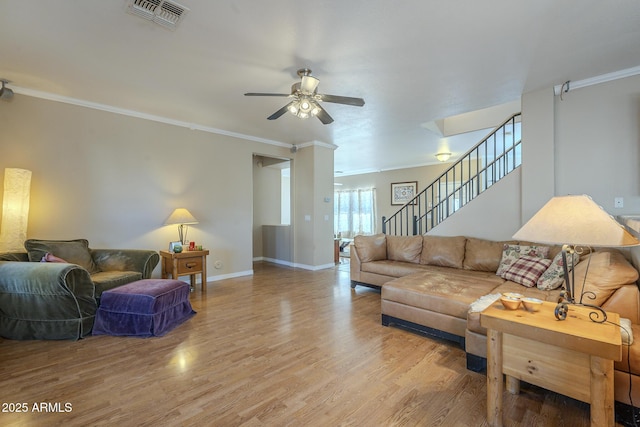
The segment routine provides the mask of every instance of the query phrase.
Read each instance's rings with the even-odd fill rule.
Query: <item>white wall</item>
[[[294,230],[294,261],[297,266],[314,269],[333,266],[333,153],[333,147],[325,147],[321,145],[312,145],[299,148],[292,166],[293,198],[293,213],[292,222]]]
[[[640,76],[636,76],[571,91],[555,99],[556,159],[556,195],[587,193],[607,211],[613,215],[632,213],[640,213]],[[624,209],[614,209],[614,198],[618,196],[624,197]]]
[[[512,236],[521,226],[521,168],[514,171],[487,189],[466,206],[456,212],[440,224],[431,230],[428,234],[444,236],[469,236],[491,240],[510,240]]]
[[[175,207],[187,207],[200,223],[189,228],[189,239],[209,249],[208,274],[212,279],[252,273],[253,172],[252,153],[258,152],[277,157],[290,157],[289,149],[100,111],[16,94],[10,102],[3,102],[0,111],[0,170],[9,167],[25,168],[33,172],[28,237],[55,239],[88,238],[91,247],[166,249],[169,241],[177,240],[177,228],[162,224]],[[222,268],[214,269],[214,262],[222,261]]]

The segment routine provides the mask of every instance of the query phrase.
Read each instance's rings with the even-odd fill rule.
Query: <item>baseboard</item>
[[[468,353],[467,352],[466,357],[467,369],[476,372],[482,372],[486,371],[487,366],[487,362],[486,358]]]
[[[354,289],[355,289],[356,286],[363,286],[368,287],[374,289],[381,290],[381,286],[360,282],[353,280],[351,280],[351,288]]]
[[[383,326],[387,326],[394,325],[426,336],[439,338],[458,343],[463,350],[465,349],[465,338],[460,336],[436,329],[405,320],[382,314],[381,321]]]

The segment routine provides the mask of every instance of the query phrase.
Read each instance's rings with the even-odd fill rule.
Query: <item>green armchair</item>
[[[88,249],[88,241],[80,239],[69,241],[54,241],[28,240],[25,244],[27,253],[10,253],[0,254],[0,336],[11,339],[78,339],[90,334],[101,295],[103,291],[138,280],[150,277],[159,260],[158,252],[149,250],[117,249]],[[39,262],[48,252],[67,262]]]

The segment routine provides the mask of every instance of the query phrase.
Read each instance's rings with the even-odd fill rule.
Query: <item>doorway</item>
[[[253,153],[253,261],[264,260],[289,265],[293,265],[291,209],[291,159],[274,157]]]

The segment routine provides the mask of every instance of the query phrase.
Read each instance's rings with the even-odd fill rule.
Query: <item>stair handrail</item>
[[[468,203],[496,182],[520,166],[521,159],[517,156],[521,141],[521,137],[516,141],[515,126],[520,122],[521,112],[512,115],[491,131],[488,135],[466,152],[437,178],[398,210],[390,218],[382,217],[382,234],[409,235],[424,234],[448,217],[460,208]],[[449,193],[448,187],[448,178],[451,173],[456,180],[456,168],[460,168],[461,175],[460,184]],[[494,145],[494,159],[487,162],[487,143],[493,138]],[[496,136],[502,129],[502,154],[496,156]],[[512,125],[512,132],[511,145],[507,148],[506,141],[506,125]],[[458,194],[460,205],[451,209],[449,200]],[[485,156],[485,164],[480,169],[480,162],[479,149],[484,146]],[[471,175],[471,160],[474,153],[476,154],[476,173]],[[464,173],[463,166],[466,161],[469,166],[466,180],[462,180]],[[445,184],[445,197],[441,197],[439,190],[443,179]],[[489,181],[486,174],[490,168],[494,179]],[[431,193],[431,207],[427,198],[427,192]],[[484,173],[485,183],[480,182],[480,177]],[[435,193],[436,183],[438,187],[437,203]],[[494,173],[499,168],[499,177]],[[472,184],[477,181],[476,186]]]

